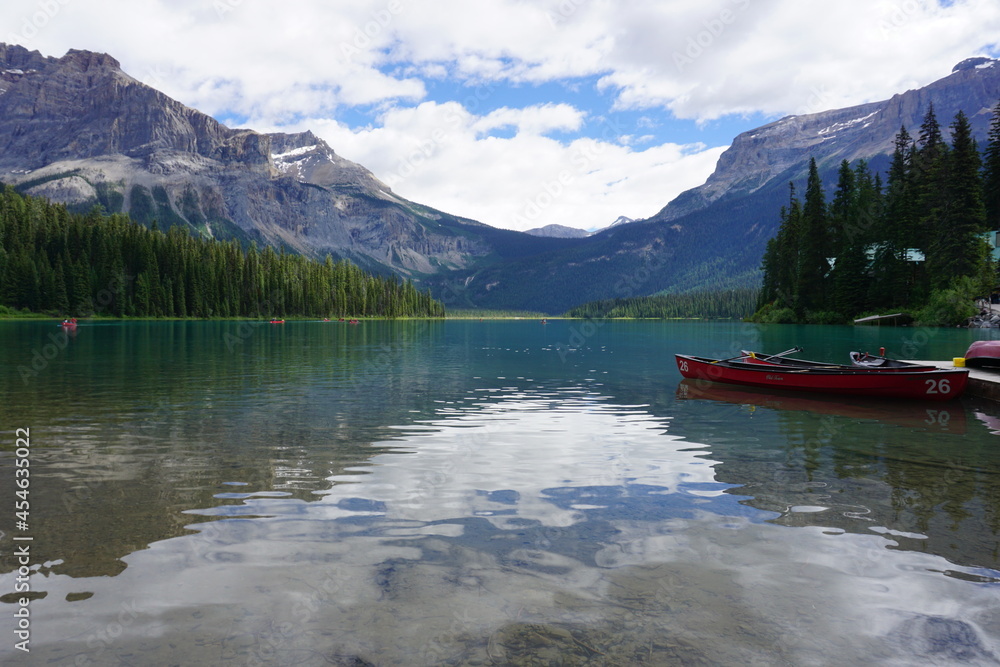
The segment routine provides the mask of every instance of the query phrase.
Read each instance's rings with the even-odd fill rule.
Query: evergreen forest
[[[572,309],[565,314],[569,317],[600,318],[658,318],[663,319],[678,318],[741,319],[751,315],[758,300],[759,289],[753,288],[738,288],[729,290],[699,291],[686,293],[610,299],[590,302]]]
[[[946,141],[931,104],[914,139],[903,126],[895,137],[894,149],[885,182],[864,161],[840,163],[837,184],[828,203],[815,160],[811,160],[803,198],[791,183],[788,202],[781,210],[779,231],[768,243],[762,262],[763,280],[754,321],[836,323],[874,312],[912,311],[919,322],[932,325],[955,325],[976,312],[973,298],[990,294],[997,280],[986,233],[1000,228],[1000,103],[994,111],[985,152],[981,155],[967,118],[961,110],[950,125],[950,144]]]
[[[22,195],[9,186],[0,189],[0,306],[15,310],[83,317],[87,316],[208,318],[329,317],[444,317],[444,306],[405,280],[368,275],[345,260],[335,262],[329,256],[322,262],[271,248],[243,247],[236,240],[225,242],[193,237],[181,226],[170,227],[167,233],[137,224],[122,214],[103,215],[98,208],[87,214],[70,213],[65,206]]]

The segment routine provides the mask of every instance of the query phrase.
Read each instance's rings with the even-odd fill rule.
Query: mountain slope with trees
[[[993,111],[985,170],[967,115],[959,109],[949,127],[951,144],[946,141],[932,104],[921,122],[918,138],[914,141],[904,126],[897,133],[885,186],[863,159],[852,166],[845,160],[841,163],[833,199],[827,204],[814,158],[810,163],[804,201],[800,201],[792,183],[788,203],[780,209],[778,233],[768,241],[762,262],[763,282],[756,319],[763,321],[830,321],[849,318],[872,309],[921,309],[921,318],[928,323],[952,324],[972,314],[971,297],[989,293],[998,280],[985,234],[1000,227],[1000,208],[995,196],[987,208],[985,193],[1000,193],[1000,102]]]
[[[179,225],[164,232],[139,225],[120,214],[104,216],[96,210],[86,215],[70,213],[65,206],[21,195],[8,185],[0,191],[0,307],[75,316],[197,317],[374,316],[444,316],[444,306],[406,281],[368,275],[346,261],[335,262],[329,257],[320,262],[269,247],[259,250],[253,243],[246,250],[237,242],[195,238]]]
[[[957,64],[950,75],[922,88],[901,93],[887,100],[846,108],[784,118],[739,135],[719,160],[717,168],[704,185],[681,194],[653,218],[598,232],[579,245],[534,256],[434,277],[434,290],[445,289],[483,307],[524,307],[553,313],[564,312],[584,302],[656,294],[759,286],[761,279],[760,265],[768,240],[773,237],[778,223],[775,212],[789,200],[788,183],[807,181],[810,159],[814,159],[825,197],[832,202],[842,163],[866,160],[873,178],[888,171],[899,127],[918,128],[930,105],[949,118],[962,110],[977,141],[985,142],[993,106],[1000,97],[1000,61],[977,57]],[[942,128],[942,140],[950,140],[950,128]]]
[[[631,297],[591,302],[572,309],[565,314],[569,317],[596,318],[646,318],[661,319],[684,318],[725,319],[742,319],[752,314],[758,299],[759,290],[752,288],[695,292],[639,297]]]
[[[834,183],[841,162],[867,159],[873,174],[887,170],[899,126],[916,127],[931,102],[947,117],[965,111],[974,139],[984,141],[990,108],[1000,96],[1000,68],[995,60],[980,57],[959,63],[950,75],[923,88],[855,107],[787,117],[737,136],[704,186],[682,193],[651,219],[612,227],[584,238],[550,238],[494,228],[400,198],[364,167],[344,159],[312,132],[266,134],[228,127],[128,76],[111,56],[73,49],[61,58],[49,58],[18,46],[0,45],[0,178],[25,193],[68,204],[71,211],[85,213],[98,204],[107,214],[124,213],[143,224],[187,228],[191,234],[295,252],[316,259],[347,259],[368,272],[409,277],[458,306],[559,313],[587,301],[760,285],[760,260],[776,226],[774,211],[788,199],[786,183],[807,177],[809,159],[814,157],[820,182]]]
[[[573,244],[573,239],[545,238],[495,228],[404,199],[363,166],[342,157],[312,132],[268,134],[231,128],[129,76],[112,56],[74,49],[57,59],[14,45],[0,44],[0,179],[25,193],[68,205],[74,212],[87,212],[97,204],[108,214],[123,213],[146,226],[156,220],[162,229],[179,225],[200,236],[282,248],[319,260],[327,255],[348,260],[370,272],[416,277],[502,261]]]

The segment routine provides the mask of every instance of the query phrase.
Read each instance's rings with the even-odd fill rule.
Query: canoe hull
[[[864,370],[826,370],[785,368],[778,366],[736,363],[678,354],[675,359],[679,372],[686,378],[740,385],[792,391],[889,398],[897,398],[941,401],[956,398],[964,392],[968,381],[968,371],[963,369],[881,373]]]
[[[965,365],[969,367],[980,368],[995,368],[1000,367],[1000,341],[991,340],[989,341],[977,341],[972,343],[965,354]]]

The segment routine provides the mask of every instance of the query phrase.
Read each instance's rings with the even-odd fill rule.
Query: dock
[[[969,372],[969,379],[965,395],[977,397],[1000,402],[1000,369],[993,370],[978,368],[966,368]],[[956,368],[952,361],[933,361],[922,360],[909,362],[920,364],[933,365],[940,369],[952,370]]]

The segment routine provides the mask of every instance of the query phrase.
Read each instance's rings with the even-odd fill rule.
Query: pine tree
[[[69,313],[70,307],[70,302],[68,294],[66,275],[63,269],[63,265],[61,263],[56,266],[54,273],[54,293],[50,305],[51,308],[61,313]]]
[[[762,284],[755,310],[760,310],[777,299],[778,291],[778,271],[779,261],[777,236],[768,239],[761,263],[762,279]],[[783,206],[781,213],[782,219],[787,215],[786,210]]]
[[[830,210],[831,231],[836,259],[831,275],[831,297],[829,306],[844,316],[850,316],[867,309],[868,271],[867,246],[872,233],[873,221],[878,218],[880,193],[866,162],[861,160],[852,171],[846,160],[841,163],[838,179],[838,185]]]
[[[857,192],[855,172],[851,168],[847,160],[842,160],[838,172],[838,182],[828,212],[829,234],[832,256],[838,256],[858,235],[863,233],[856,216]]]
[[[855,167],[856,197],[853,214],[853,228],[857,233],[848,236],[848,242],[845,251],[845,270],[842,274],[840,290],[841,296],[840,312],[849,316],[865,312],[870,307],[871,273],[871,251],[878,223],[882,218],[884,203],[881,178],[878,174],[873,175],[866,160],[860,160]]]
[[[994,109],[988,137],[988,142],[984,157],[983,194],[986,213],[986,225],[989,230],[1000,230],[1000,101]]]
[[[829,269],[828,257],[830,249],[825,199],[815,159],[813,157],[810,161],[804,203],[802,211],[801,232],[799,238],[798,277],[796,287],[796,298],[797,312],[801,315],[809,311],[821,311],[827,306],[827,276]]]
[[[942,232],[940,223],[947,205],[945,194],[945,188],[948,178],[947,147],[934,111],[933,103],[930,103],[921,126],[918,143],[911,162],[911,176],[913,183],[913,194],[920,213],[917,220],[916,229],[911,231],[911,237],[915,237],[915,246],[926,253],[931,240],[938,234]]]
[[[797,198],[794,183],[789,182],[789,205],[781,207],[779,228],[775,236],[769,240],[761,268],[764,272],[763,285],[757,309],[773,303],[776,308],[794,308],[796,287],[798,279],[798,265],[799,239],[801,224],[801,206]]]
[[[952,149],[946,154],[948,179],[944,184],[945,204],[939,212],[937,232],[928,244],[927,269],[932,289],[944,289],[958,276],[978,277],[982,275],[988,260],[984,242],[980,237],[986,230],[986,216],[982,193],[982,182],[980,177],[981,161],[968,119],[963,112],[959,110],[952,125]]]
[[[914,190],[911,169],[914,150],[914,144],[904,125],[896,135],[893,155],[883,205],[872,238],[874,254],[872,265],[871,302],[875,307],[895,307],[907,305],[911,298],[911,288],[906,257],[908,247],[913,245],[912,235],[916,225],[916,215],[914,205]]]

